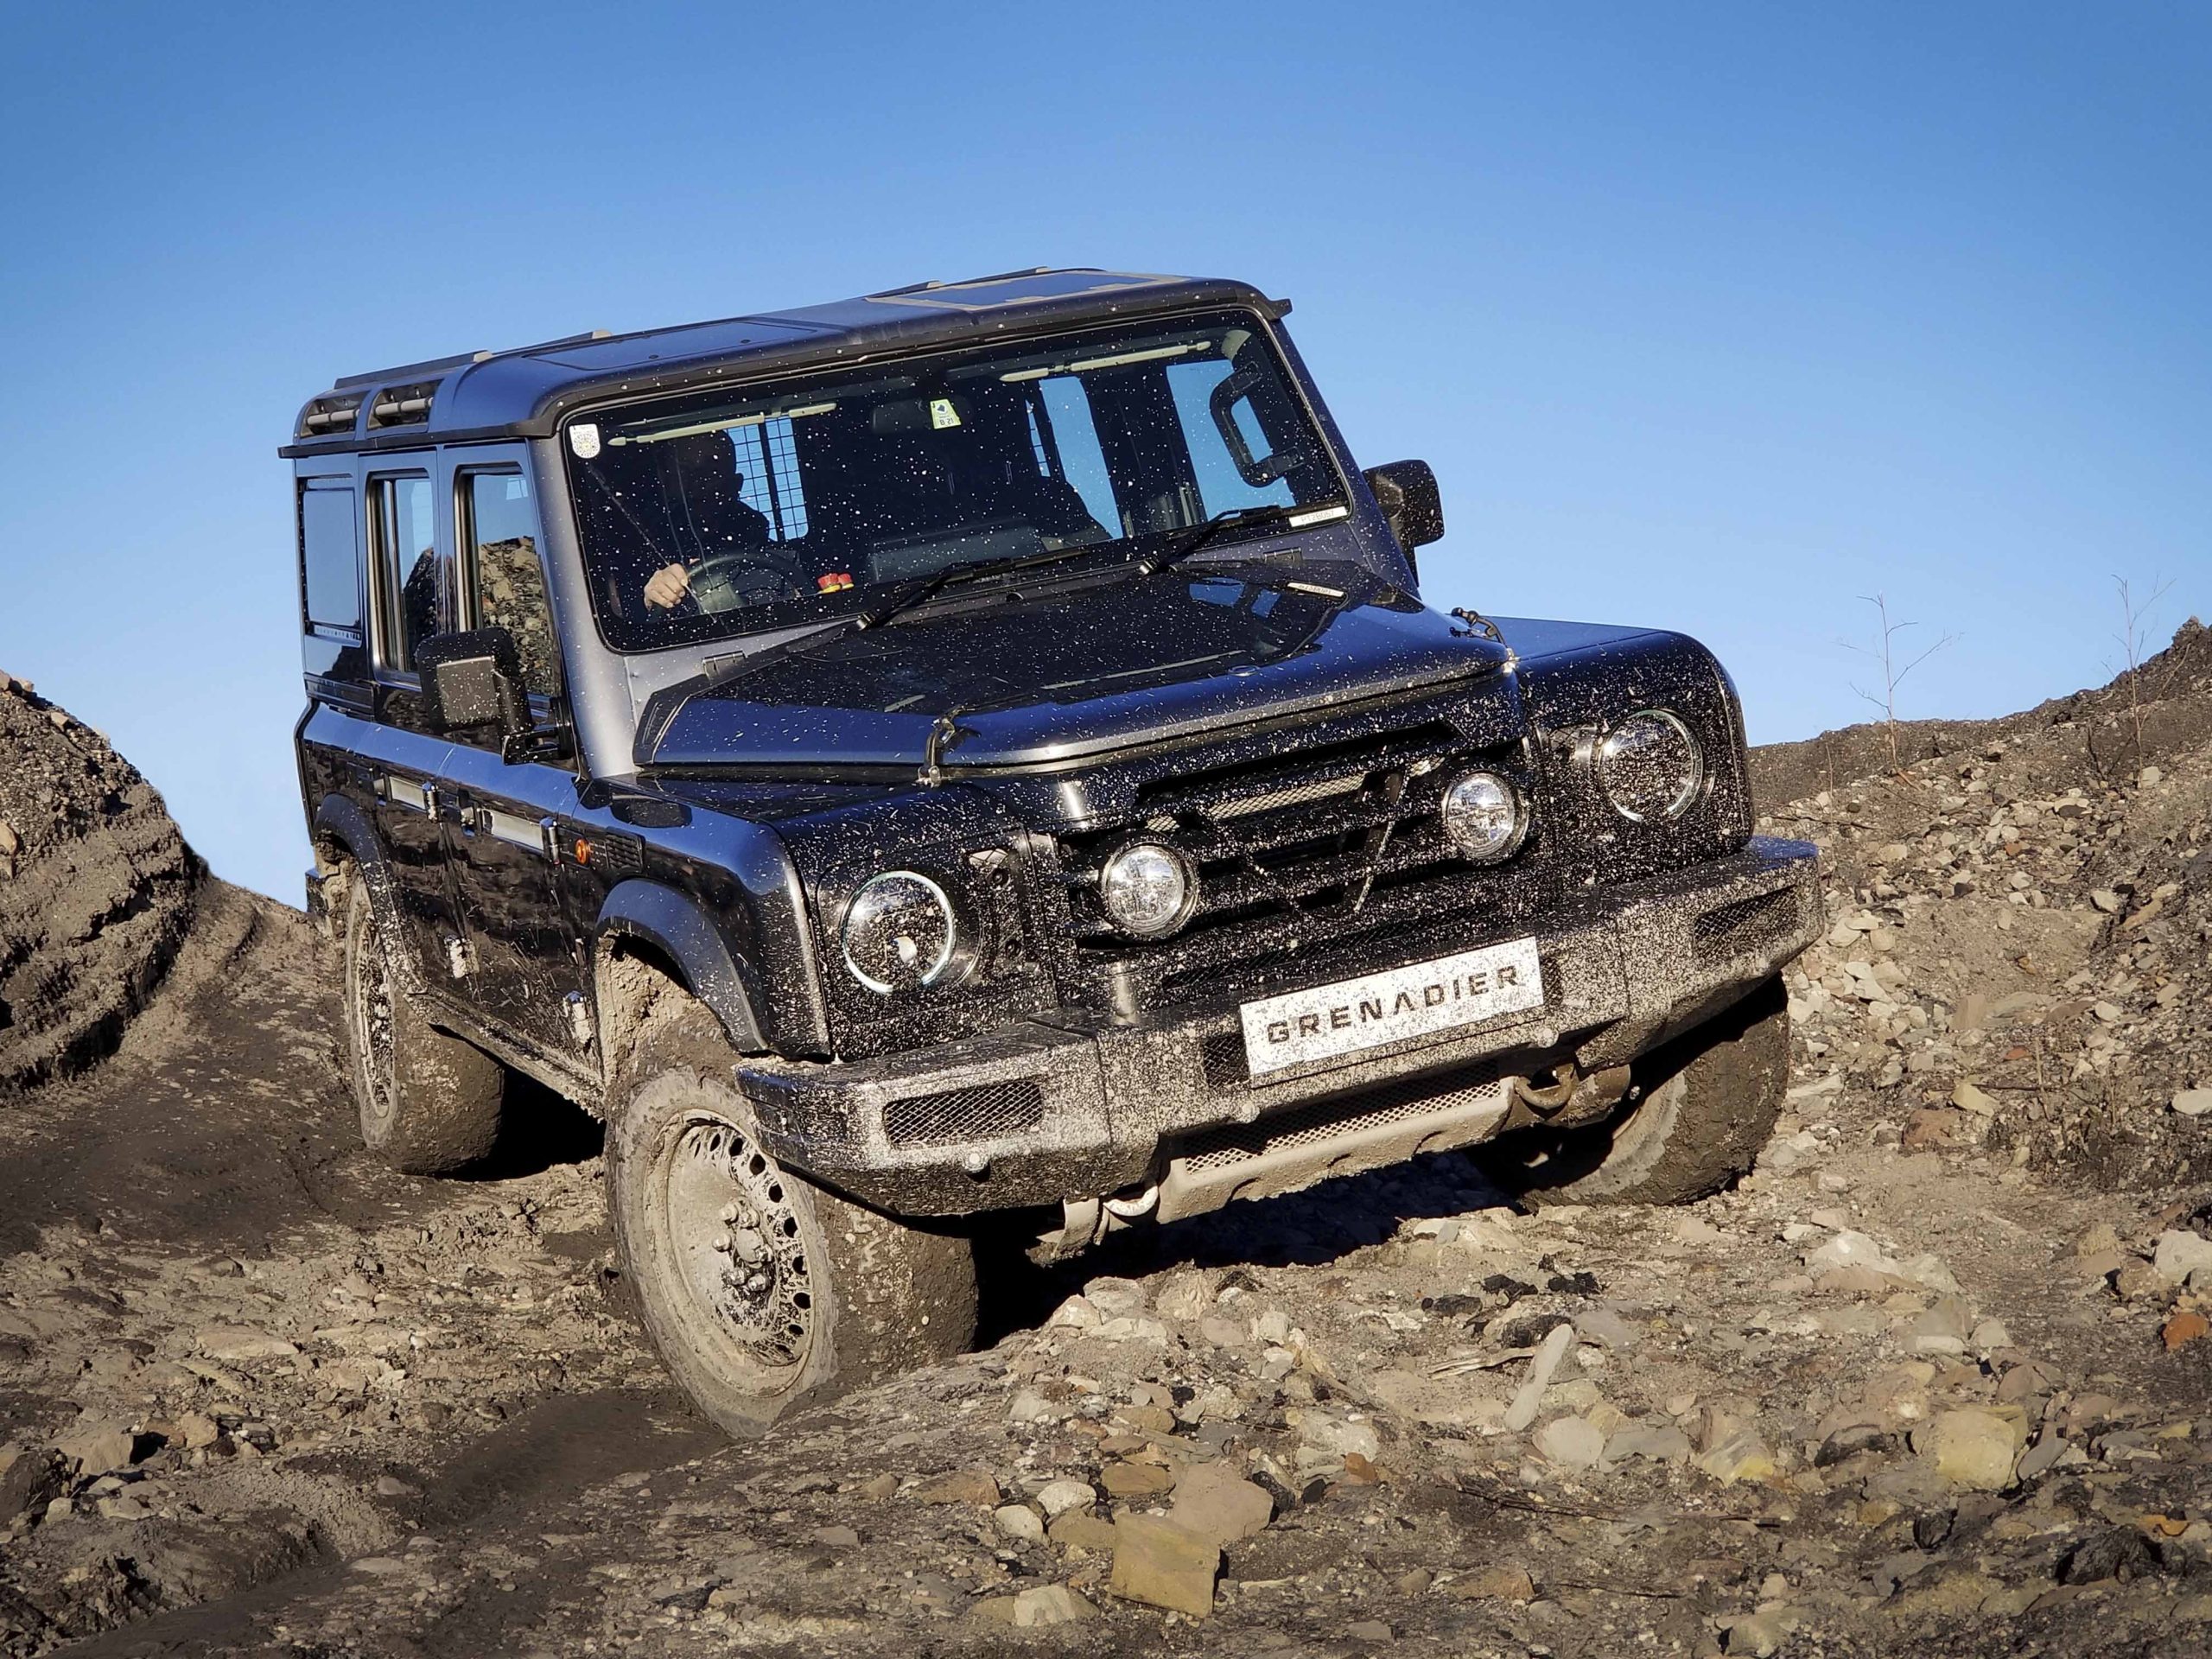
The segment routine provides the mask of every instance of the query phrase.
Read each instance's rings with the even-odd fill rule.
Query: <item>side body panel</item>
[[[522,1039],[558,1051],[577,1046],[565,999],[585,986],[578,930],[565,912],[553,858],[552,825],[562,813],[575,810],[576,779],[557,766],[504,763],[497,754],[459,743],[448,750],[444,764],[447,846],[472,965],[466,984],[469,996],[486,1020],[512,1027]]]

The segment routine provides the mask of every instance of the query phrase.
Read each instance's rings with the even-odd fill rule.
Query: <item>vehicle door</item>
[[[364,499],[371,559],[369,588],[375,644],[373,711],[378,730],[365,747],[379,835],[393,883],[402,937],[429,984],[449,983],[462,965],[461,935],[441,823],[439,784],[450,741],[425,725],[415,652],[423,641],[453,626],[450,543],[440,547],[432,456],[385,457],[366,473]]]
[[[583,990],[581,947],[563,912],[550,830],[556,816],[576,811],[576,776],[572,760],[503,760],[496,734],[475,741],[459,733],[443,764],[452,798],[448,830],[450,862],[471,958],[467,990],[480,1012],[499,1028],[554,1052],[573,1053],[579,1046],[569,997]],[[460,627],[504,626],[515,641],[535,727],[554,725],[563,689],[559,654],[540,553],[543,543],[531,483],[518,453],[492,450],[470,454],[452,465],[449,484]]]

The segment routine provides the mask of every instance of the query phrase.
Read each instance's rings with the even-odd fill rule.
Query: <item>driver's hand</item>
[[[648,606],[661,608],[673,608],[685,597],[689,589],[689,575],[687,569],[680,563],[672,563],[656,572],[645,585],[644,596]]]

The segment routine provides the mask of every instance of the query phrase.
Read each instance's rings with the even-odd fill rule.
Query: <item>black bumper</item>
[[[1346,1151],[1325,1173],[1482,1139],[1504,1125],[1508,1077],[1535,1074],[1569,1058],[1588,1071],[1621,1065],[1712,1017],[1774,974],[1824,929],[1815,849],[1808,843],[1755,837],[1742,853],[1688,870],[1608,889],[1491,938],[1475,934],[1407,957],[1406,963],[1515,938],[1535,937],[1543,971],[1542,1006],[1251,1078],[1236,1005],[1208,1006],[1149,1024],[1073,1028],[1031,1020],[970,1039],[872,1060],[826,1065],[747,1061],[737,1072],[770,1150],[788,1164],[880,1209],[921,1217],[954,1215],[1110,1194],[1172,1173],[1183,1178],[1183,1214],[1219,1201],[1204,1174],[1276,1123],[1311,1154],[1338,1132]],[[1356,971],[1380,972],[1405,963],[1381,958]]]

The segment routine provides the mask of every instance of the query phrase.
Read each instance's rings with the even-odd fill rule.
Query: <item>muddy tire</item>
[[[1785,994],[1778,978],[1764,984],[1722,1014],[1636,1063],[1632,1078],[1643,1092],[1625,1111],[1602,1125],[1557,1133],[1526,1131],[1500,1141],[1491,1171],[1507,1179],[1516,1192],[1537,1204],[1679,1204],[1708,1195],[1748,1171],[1771,1132],[1784,1098],[1789,1064],[1789,1029]]]
[[[759,1143],[751,1111],[729,1079],[733,1054],[711,1013],[679,991],[664,988],[613,1079],[608,1105],[607,1187],[619,1255],[648,1333],[672,1375],[701,1408],[735,1437],[756,1437],[791,1408],[965,1349],[976,1329],[976,1284],[974,1248],[967,1236],[912,1227],[843,1199],[784,1171]]]
[[[349,885],[345,915],[344,1031],[348,1076],[354,1092],[363,1139],[368,1148],[394,1169],[414,1175],[443,1175],[479,1161],[491,1151],[499,1135],[505,1078],[504,1067],[476,1048],[430,1026],[407,995],[393,961],[397,944],[389,926],[380,921],[365,881],[357,877]]]

